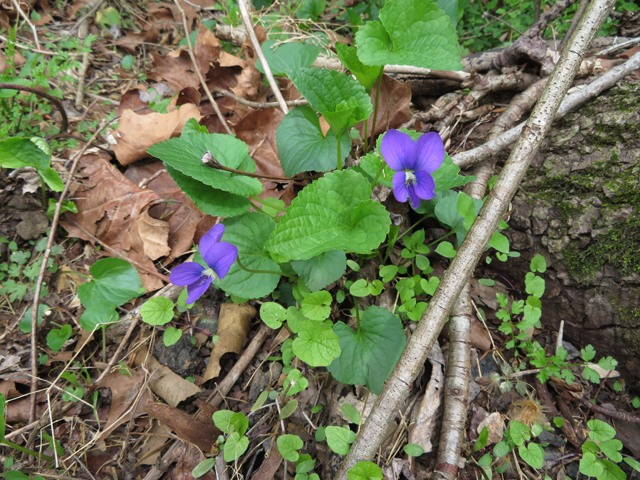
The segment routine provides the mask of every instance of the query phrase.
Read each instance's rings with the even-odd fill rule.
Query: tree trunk
[[[490,271],[498,272],[519,288],[524,296],[524,280],[531,258],[539,252],[547,259],[546,289],[543,299],[543,327],[557,330],[561,320],[565,321],[564,338],[579,348],[591,343],[599,356],[610,355],[620,362],[619,369],[636,378],[640,377],[640,231],[640,80],[613,88],[577,111],[556,122],[545,144],[533,162],[525,181],[514,199],[509,229],[504,232],[510,238],[512,250],[521,251],[521,258],[511,258],[504,264],[498,261],[480,267],[484,276],[490,276]]]

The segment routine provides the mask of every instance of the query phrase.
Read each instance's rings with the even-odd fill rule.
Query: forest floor
[[[188,479],[203,460],[213,459],[200,478],[305,479],[313,473],[331,480],[343,458],[327,446],[323,427],[347,425],[356,434],[376,400],[365,387],[342,385],[325,370],[299,364],[306,387],[295,395],[297,410],[287,417],[265,392],[283,391],[292,368],[281,363],[288,332],[268,329],[257,315],[263,300],[244,303],[213,288],[188,310],[168,279],[171,269],[195,251],[194,246],[217,220],[201,211],[173,180],[162,162],[147,155],[150,146],[179,135],[187,120],[194,119],[211,133],[232,133],[247,144],[260,175],[284,176],[276,146],[276,130],[283,116],[256,65],[256,55],[242,28],[234,2],[221,11],[211,0],[175,3],[48,2],[35,0],[21,3],[37,35],[15,10],[17,2],[0,2],[0,83],[31,80],[34,89],[59,92],[69,127],[55,105],[35,93],[0,90],[4,125],[0,138],[44,136],[53,151],[52,166],[69,186],[59,223],[50,229],[58,193],[47,191],[45,204],[34,169],[5,170],[0,183],[0,394],[4,395],[5,439],[18,446],[0,445],[6,478],[34,478]],[[591,419],[612,423],[611,410],[624,457],[640,459],[639,392],[613,368],[596,369],[601,379],[596,386],[581,378],[583,366],[570,367],[577,378],[573,384],[556,377],[541,383],[536,369],[512,374],[527,359],[508,348],[496,293],[514,300],[527,298],[521,286],[497,275],[493,281],[470,281],[479,321],[472,323],[471,367],[463,478],[479,478],[487,472],[486,454],[493,451],[492,475],[510,478],[577,478]],[[530,59],[496,73],[507,86],[479,88],[497,55],[477,53],[464,63],[470,78],[454,79],[406,71],[383,77],[374,135],[395,127],[440,132],[450,156],[478,146],[516,95],[539,81],[541,66]],[[448,334],[445,328],[376,459],[387,479],[424,479],[435,470],[442,414]],[[119,308],[119,323],[90,331],[78,293],[96,261],[105,257],[127,259],[137,270],[144,293]],[[324,44],[328,53],[336,42],[350,42],[352,31],[342,17],[371,15],[371,5],[352,3],[348,7],[328,7],[311,26],[274,8],[261,12],[262,25],[255,29],[261,41],[284,34]],[[536,470],[514,455],[503,458],[494,451],[510,422],[520,422],[533,431],[544,451],[544,467]],[[211,414],[222,409],[243,413],[249,420],[247,453],[227,464]],[[152,295],[178,300],[178,313],[166,328],[138,322],[140,308]],[[639,49],[637,43],[597,56],[576,84],[586,83],[629,60]],[[586,345],[570,345],[543,319],[528,335],[551,353],[559,344],[568,351],[567,361],[584,359]],[[284,461],[273,438],[285,428],[306,442],[296,463]],[[262,198],[278,198],[288,207],[303,184],[264,180]],[[608,24],[624,36],[638,39],[639,15],[617,11]],[[467,42],[494,33],[500,21],[488,20],[468,32]],[[400,234],[422,217],[398,204],[389,209],[405,217]],[[286,77],[278,78],[286,102],[299,102],[301,96]],[[363,155],[363,126],[353,133],[352,164]],[[199,68],[227,124],[220,121],[200,83]],[[161,335],[169,328],[183,331],[177,342],[167,347]],[[37,335],[32,335],[31,309],[40,290]],[[619,40],[601,37],[592,54]],[[499,40],[508,44],[514,31],[503,25]],[[190,31],[196,66],[190,57],[184,26]],[[437,276],[445,272],[447,261],[432,261]],[[435,222],[426,224],[428,239],[440,233]],[[349,312],[334,305],[331,318],[345,318]],[[639,477],[630,464],[620,463],[628,478]],[[40,270],[49,239],[51,250],[44,274]],[[415,329],[414,321],[403,320],[407,334]],[[79,48],[87,37],[92,41],[84,54]],[[600,409],[593,410],[585,399],[596,399]],[[403,448],[407,443],[421,447],[419,453]]]

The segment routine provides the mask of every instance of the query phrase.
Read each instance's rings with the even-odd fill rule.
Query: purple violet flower
[[[440,167],[444,159],[445,154],[443,142],[438,133],[432,132],[424,134],[415,141],[407,134],[396,130],[389,130],[383,137],[381,145],[381,153],[389,167],[397,172],[393,178],[393,192],[397,201],[404,203],[409,198],[413,209],[417,209],[421,199],[428,200],[435,196],[435,183],[431,174]]]
[[[204,294],[214,279],[221,279],[225,277],[238,256],[238,250],[236,246],[227,242],[220,241],[225,229],[224,225],[216,223],[201,239],[199,245],[200,254],[209,268],[206,268],[196,262],[188,262],[177,266],[170,272],[170,282],[178,286],[187,286],[188,296],[186,303],[189,304],[193,303]]]

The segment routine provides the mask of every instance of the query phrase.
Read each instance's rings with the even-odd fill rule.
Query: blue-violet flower
[[[409,197],[413,209],[417,209],[421,199],[428,200],[435,196],[435,183],[431,174],[441,166],[445,154],[443,142],[439,134],[435,132],[426,133],[414,141],[408,134],[395,130],[389,130],[383,137],[381,145],[381,153],[389,167],[396,171],[392,181],[394,197],[400,202],[405,203]]]
[[[217,278],[221,279],[225,277],[238,256],[238,250],[236,246],[227,242],[220,241],[225,229],[224,225],[216,223],[201,239],[199,245],[200,254],[209,268],[194,262],[188,262],[177,266],[171,271],[170,280],[174,285],[187,286],[188,296],[186,303],[191,304],[204,294],[213,280]]]

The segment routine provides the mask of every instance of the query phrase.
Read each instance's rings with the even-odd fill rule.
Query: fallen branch
[[[408,396],[411,384],[416,378],[448,317],[453,305],[467,282],[492,235],[495,231],[510,202],[551,125],[560,104],[571,84],[589,45],[613,7],[615,0],[593,0],[554,70],[536,107],[527,123],[527,127],[512,152],[467,236],[441,281],[407,346],[346,458],[337,476],[337,480],[347,480],[347,471],[358,462],[372,459],[384,439],[394,415]]]
[[[288,107],[280,91],[279,86],[274,77],[263,53],[261,47],[254,30],[249,12],[249,8],[251,7],[251,2],[248,2],[248,7],[244,0],[238,0],[238,4],[241,14],[243,23],[253,46],[254,50],[260,61],[266,77],[282,111],[286,115],[289,111]]]
[[[640,52],[636,54],[623,64],[615,67],[582,89],[567,96],[563,101],[555,116],[556,120],[565,116],[568,112],[597,96],[603,91],[612,87],[615,83],[640,67]],[[496,155],[517,140],[526,124],[522,123],[504,133],[498,137],[474,149],[459,153],[452,157],[453,162],[461,168],[467,168],[481,161]]]
[[[281,105],[277,102],[255,102],[247,100],[223,89],[218,87],[214,87],[211,89],[215,92],[233,99],[239,103],[249,106],[256,109],[260,110],[278,107]],[[285,102],[287,106],[293,107],[298,106],[309,105],[308,101],[304,99],[297,99],[299,100],[287,101]]]

